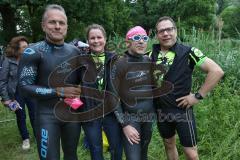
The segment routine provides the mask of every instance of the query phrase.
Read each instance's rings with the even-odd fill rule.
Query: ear
[[[129,48],[131,44],[131,42],[127,40],[126,41],[126,47]]]

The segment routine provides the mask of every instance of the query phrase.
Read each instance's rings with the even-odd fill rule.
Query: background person
[[[77,160],[77,147],[80,135],[80,127],[79,123],[61,121],[63,120],[57,118],[54,112],[54,108],[57,103],[62,102],[62,98],[75,98],[80,97],[81,90],[80,87],[75,87],[79,82],[77,78],[78,74],[74,72],[75,68],[71,68],[71,65],[67,61],[80,54],[78,49],[72,45],[65,43],[64,39],[67,33],[67,18],[64,10],[61,6],[53,4],[46,7],[42,19],[42,28],[45,33],[45,40],[32,45],[24,51],[24,53],[20,63],[19,74],[19,85],[20,91],[34,97],[36,100],[36,135],[38,147],[39,157],[41,160],[45,159],[49,160],[60,159],[60,143],[64,154],[64,160]],[[66,78],[63,85],[60,83],[63,78],[62,77]],[[52,79],[50,78],[52,73],[56,74]]]
[[[168,159],[173,160],[178,159],[178,154],[176,146],[176,141],[175,132],[177,132],[187,160],[194,160],[198,159],[197,146],[197,137],[195,120],[193,112],[193,106],[200,102],[214,87],[219,81],[224,74],[222,70],[214,61],[207,57],[198,49],[194,47],[187,46],[177,42],[177,29],[174,21],[169,17],[160,17],[156,24],[157,38],[160,44],[154,44],[151,57],[154,62],[165,66],[167,73],[164,75],[163,80],[171,82],[174,86],[174,90],[166,95],[157,98],[158,120],[158,126],[160,134],[163,139]],[[207,74],[204,82],[200,88],[195,94],[191,93],[192,79],[192,75],[194,67],[198,67]],[[165,118],[161,119],[161,115],[173,115],[172,118],[175,118],[169,120]]]
[[[18,69],[19,61],[24,50],[28,45],[28,41],[26,37],[22,36],[16,36],[18,37],[13,37],[9,43],[6,49],[6,58],[4,58],[4,60],[2,64],[2,68],[0,71],[1,75],[0,82],[0,96],[2,97],[2,101],[4,105],[8,107],[10,103],[15,101],[15,99],[21,108],[21,109],[17,107],[16,109],[13,109],[16,115],[17,124],[19,132],[23,141],[22,145],[22,149],[25,150],[31,149],[30,148],[29,133],[27,129],[26,120],[25,105],[27,106],[31,124],[34,132],[34,110],[35,110],[33,101],[31,99],[23,97],[20,92],[16,89],[17,87],[17,73]]]

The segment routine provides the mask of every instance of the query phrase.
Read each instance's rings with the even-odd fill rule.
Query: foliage
[[[221,12],[221,17],[223,18],[224,24],[223,28],[224,36],[227,37],[232,37],[240,39],[240,23],[239,19],[240,15],[240,4],[235,6],[230,6],[223,10],[222,14]]]
[[[155,24],[158,18],[162,16],[170,16],[177,21],[181,20],[181,27],[188,29],[194,26],[198,28],[208,29],[211,24],[212,24],[215,12],[215,0],[193,0],[195,1],[189,0],[182,1],[174,0],[154,0],[150,1],[144,0],[139,0],[138,2],[133,4],[128,4],[131,8],[132,22],[133,20],[134,24],[141,25],[148,30],[155,27]]]
[[[139,25],[143,27],[148,31],[155,26],[155,24],[157,20],[161,13],[159,11],[160,7],[159,9],[160,4],[158,0],[154,0],[150,1],[146,0],[140,0],[136,2],[138,3],[129,3],[128,6],[130,7],[131,11],[131,19],[134,25]],[[129,27],[130,29],[130,26]]]
[[[196,28],[200,28],[205,29],[205,30],[209,28],[213,22],[213,17],[215,13],[215,0],[187,0],[183,2],[185,3],[179,3],[177,8],[175,18],[180,17],[181,22],[183,23],[183,28],[184,26],[187,30],[190,27],[195,26]]]
[[[85,35],[85,31],[84,29],[89,25],[93,23],[97,23],[103,25],[108,35],[112,35],[115,33],[121,34],[126,32],[127,28],[131,23],[129,19],[129,9],[125,7],[124,2],[122,1],[116,0],[104,1],[100,0],[96,0],[94,1],[82,1],[79,5],[77,9],[76,7],[74,12],[74,10],[67,10],[68,17],[74,18],[75,19],[70,22],[69,30],[74,32],[78,31],[79,33],[78,32],[79,37],[84,37]],[[74,21],[73,25],[74,24],[78,23],[79,24],[79,28],[74,28],[72,24],[70,23]],[[83,8],[80,10],[79,12],[79,8]],[[78,21],[80,20],[81,22]]]
[[[151,34],[154,30],[157,19],[162,16],[171,16],[177,23],[178,28],[184,28],[189,33],[192,27],[201,28],[208,31],[211,26],[214,26],[215,19],[220,15],[224,21],[224,26],[223,30],[224,36],[239,38],[239,22],[237,18],[239,17],[239,0],[187,0],[183,1],[175,0],[134,0],[136,1],[128,0],[110,0],[106,1],[102,0],[87,1],[83,0],[76,0],[74,1],[64,0],[0,0],[0,14],[1,12],[0,21],[0,43],[5,45],[14,36],[20,34],[25,35],[33,42],[38,41],[44,38],[44,34],[42,31],[40,23],[44,7],[48,4],[56,3],[61,5],[65,8],[68,18],[69,29],[68,33],[67,42],[75,38],[85,39],[85,29],[89,24],[96,23],[103,25],[106,30],[108,35],[114,36],[116,34],[123,36],[129,28],[135,25],[141,25]],[[228,6],[234,6],[234,9],[230,7]]]
[[[104,1],[102,0],[89,1],[79,0],[74,1],[62,0],[33,0],[29,1],[25,0],[21,1],[15,1],[5,0],[0,2],[0,12],[2,16],[5,12],[7,6],[10,9],[9,14],[15,15],[11,17],[14,21],[10,23],[7,20],[9,19],[7,17],[3,17],[3,24],[11,26],[15,29],[18,25],[18,31],[12,29],[12,35],[2,35],[7,38],[5,38],[2,43],[6,43],[14,36],[18,34],[26,35],[31,38],[32,41],[37,41],[43,38],[44,36],[41,30],[41,18],[43,11],[44,7],[48,4],[52,4],[54,3],[62,5],[65,8],[68,19],[69,29],[68,33],[67,42],[75,38],[84,37],[85,33],[85,27],[90,24],[94,23],[98,23],[104,26],[108,34],[110,35],[116,32],[120,34],[125,33],[129,25],[131,25],[131,22],[129,18],[129,9],[125,6],[123,1],[115,0]],[[7,33],[8,28],[3,28],[3,33]]]

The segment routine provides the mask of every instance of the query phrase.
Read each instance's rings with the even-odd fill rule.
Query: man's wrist
[[[194,94],[194,97],[199,100],[202,100],[203,98],[203,96],[198,92]]]
[[[62,87],[58,87],[54,90],[56,90],[56,93],[58,97],[64,97],[64,88]]]
[[[130,124],[129,121],[127,124],[126,122],[121,124],[122,128],[124,128]]]

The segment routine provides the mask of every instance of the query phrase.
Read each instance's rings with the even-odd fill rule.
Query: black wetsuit
[[[25,93],[29,96],[33,96],[36,100],[36,135],[40,159],[59,160],[60,158],[60,138],[64,155],[64,160],[77,160],[77,147],[80,134],[80,127],[79,123],[67,122],[62,121],[55,116],[54,111],[55,104],[61,100],[57,96],[54,88],[58,86],[64,87],[68,84],[78,84],[77,72],[73,72],[75,68],[72,68],[71,64],[66,61],[79,55],[79,50],[75,47],[71,45],[65,43],[62,45],[56,45],[49,43],[45,41],[41,41],[31,46],[25,50],[22,58],[20,62],[18,78],[19,78],[19,88],[21,93]]]
[[[130,144],[125,136],[123,136],[125,153],[128,160],[143,160],[147,159],[148,146],[150,142],[152,134],[152,123],[155,117],[153,104],[152,93],[151,95],[152,87],[152,80],[151,65],[149,57],[141,55],[134,56],[126,52],[115,64],[112,69],[112,73],[111,75],[113,87],[113,91],[120,97],[121,101],[120,105],[118,109],[115,113],[123,127],[130,125],[136,129],[139,133],[141,139],[139,144],[134,143],[133,145]]]

